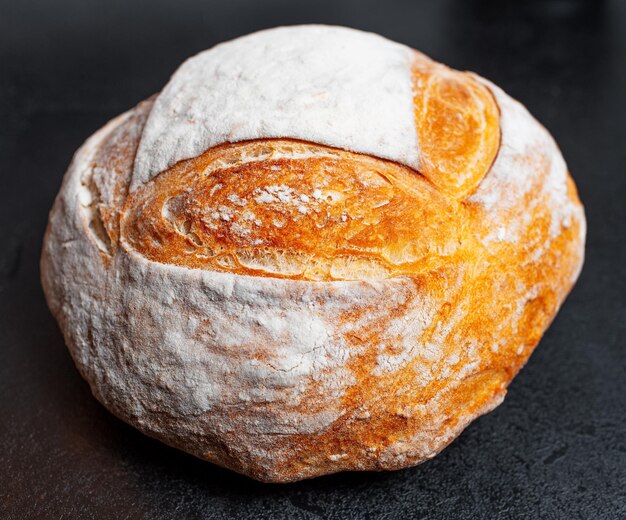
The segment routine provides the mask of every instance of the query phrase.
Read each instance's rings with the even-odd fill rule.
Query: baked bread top
[[[252,275],[312,280],[349,280],[385,278],[432,268],[437,257],[468,247],[480,228],[484,244],[495,237],[517,238],[507,222],[510,208],[533,188],[532,173],[521,173],[513,163],[530,148],[551,168],[537,189],[545,190],[546,202],[553,205],[553,231],[568,215],[565,165],[555,144],[540,127],[498,89],[470,73],[454,71],[409,48],[372,34],[336,27],[308,26],[281,28],[257,33],[216,47],[186,61],[155,100],[141,133],[130,181],[132,195],[126,203],[124,226],[129,244],[150,259],[166,263]],[[487,214],[470,210],[468,206],[488,208]],[[490,179],[481,190],[483,178],[491,170]],[[109,210],[116,215],[122,212],[122,205]],[[501,222],[489,221],[490,214]]]

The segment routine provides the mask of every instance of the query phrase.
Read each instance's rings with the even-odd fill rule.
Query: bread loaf
[[[339,27],[301,26],[266,30],[215,47],[184,62],[161,92],[110,122],[87,140],[75,156],[50,215],[41,262],[44,291],[78,368],[98,400],[112,412],[148,435],[199,457],[263,481],[287,482],[340,471],[397,469],[417,464],[437,454],[477,417],[501,403],[509,383],[525,363],[576,280],[583,262],[585,223],[583,209],[558,147],[546,130],[502,90],[475,74],[452,70],[407,47],[375,35]]]

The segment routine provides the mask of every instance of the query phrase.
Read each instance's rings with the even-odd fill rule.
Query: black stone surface
[[[0,516],[11,519],[36,518],[258,518],[293,519],[320,518],[565,518],[626,518],[626,101],[626,2],[534,1],[513,4],[495,1],[449,0],[435,2],[322,0],[305,4],[278,0],[214,2],[44,0],[0,3]],[[160,89],[176,66],[187,56],[224,40],[265,27],[308,22],[343,24],[380,33],[413,46],[454,67],[478,71],[524,103],[549,128],[561,146],[586,206],[589,228],[586,265],[579,282],[526,368],[511,386],[503,406],[475,423],[436,459],[413,469],[381,474],[341,474],[290,485],[264,485],[180,453],[145,437],[113,417],[93,399],[74,367],[58,329],[45,304],[38,279],[40,246],[47,214],[72,154],[87,136],[112,117]]]

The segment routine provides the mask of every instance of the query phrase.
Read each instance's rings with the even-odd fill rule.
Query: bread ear
[[[412,74],[414,93],[415,122],[420,148],[420,172],[442,191],[457,199],[463,199],[475,190],[491,166],[498,152],[500,141],[499,109],[493,96],[487,87],[478,82],[471,74],[454,70],[436,63],[417,52]]]

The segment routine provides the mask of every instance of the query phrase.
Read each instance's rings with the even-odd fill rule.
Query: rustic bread
[[[474,74],[454,71],[413,50],[371,34],[338,27],[302,26],[264,31],[217,46],[184,62],[161,93],[108,123],[77,151],[51,213],[42,256],[42,280],[49,306],[59,322],[75,362],[97,398],[115,414],[147,434],[204,459],[264,481],[286,482],[344,470],[401,469],[435,456],[474,419],[500,404],[512,379],[527,360],[577,278],[583,261],[585,226],[583,210],[561,154],[547,131],[519,104],[494,85]]]

